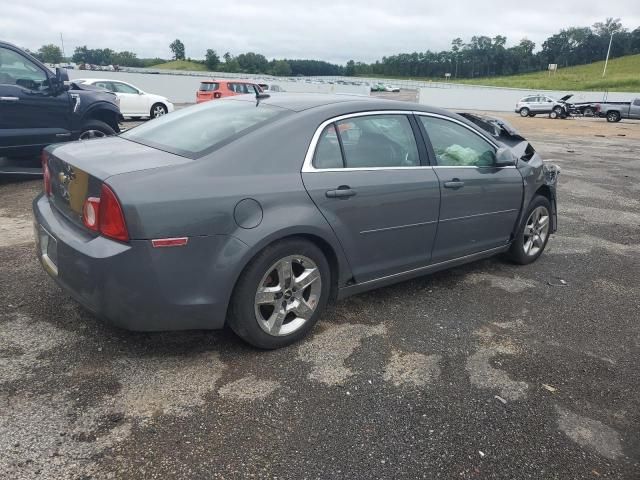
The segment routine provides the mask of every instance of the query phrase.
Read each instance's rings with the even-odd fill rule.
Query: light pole
[[[612,32],[611,35],[607,53],[602,76],[604,79],[606,72],[607,66],[611,48],[614,32]]]

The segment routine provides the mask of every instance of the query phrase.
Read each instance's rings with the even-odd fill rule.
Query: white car
[[[384,90],[384,91],[389,92],[400,92],[400,88],[396,86],[390,85],[385,85]]]
[[[98,87],[103,88],[116,94],[119,100],[121,113],[123,117],[129,117],[136,118],[143,117],[156,118],[173,111],[175,106],[166,98],[158,95],[145,92],[131,84],[119,80],[86,78],[74,80],[75,83],[81,83]]]

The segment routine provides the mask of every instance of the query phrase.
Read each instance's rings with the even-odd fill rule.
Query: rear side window
[[[324,129],[321,135],[317,145],[313,162],[314,167],[320,169],[324,169],[343,168],[343,161],[339,142],[336,130],[335,125],[331,124]]]
[[[146,123],[122,134],[123,138],[189,158],[198,158],[254,130],[272,122],[280,117],[292,113],[288,110],[262,103],[231,100],[223,100],[218,102],[208,102],[186,108]]]
[[[495,160],[495,149],[491,144],[469,129],[454,122],[435,117],[419,116],[420,120],[424,126],[434,151],[438,166],[473,166],[480,167],[493,165]]]
[[[204,91],[206,92],[211,91],[215,91],[219,89],[219,83],[209,82],[202,82],[199,89],[200,91]]]
[[[636,106],[640,106],[640,99],[636,99],[633,101],[633,105]]]

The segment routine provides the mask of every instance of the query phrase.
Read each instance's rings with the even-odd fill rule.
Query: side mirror
[[[53,83],[52,87],[55,92],[59,92],[65,90],[67,87],[65,82],[69,82],[69,78],[67,70],[63,68],[56,68],[55,77],[52,83]]]
[[[497,150],[495,154],[495,161],[494,166],[496,167],[515,166],[517,162],[517,158],[510,149],[503,147]]]

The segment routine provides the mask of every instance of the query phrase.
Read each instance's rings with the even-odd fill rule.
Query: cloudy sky
[[[313,58],[342,63],[351,58],[369,62],[394,53],[446,49],[453,38],[460,36],[466,41],[473,35],[506,35],[510,46],[525,36],[540,45],[550,35],[567,26],[588,26],[607,17],[620,17],[625,27],[631,30],[640,26],[640,0],[540,0],[527,2],[460,0],[447,1],[417,0],[244,0],[240,1],[210,0],[110,0],[106,2],[79,0],[37,0],[17,1],[3,0],[0,15],[0,39],[34,50],[47,43],[60,43],[60,31],[64,37],[66,54],[70,54],[77,45],[135,51],[139,57],[170,57],[169,42],[178,37],[185,43],[187,56],[203,59],[206,48],[214,48],[220,55],[229,50],[233,55],[252,50],[271,58]]]

